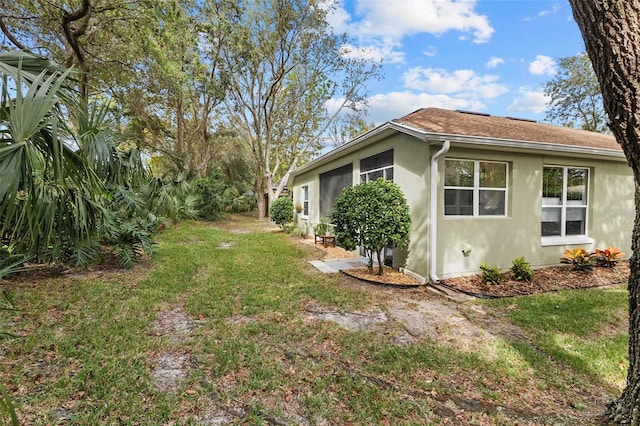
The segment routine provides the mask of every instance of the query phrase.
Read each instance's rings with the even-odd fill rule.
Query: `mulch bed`
[[[479,297],[505,297],[536,294],[565,290],[587,288],[625,283],[629,276],[629,266],[627,261],[622,261],[612,268],[594,267],[588,271],[576,271],[570,266],[560,266],[548,267],[535,270],[533,278],[530,282],[513,280],[508,272],[503,274],[500,284],[496,285],[483,284],[479,275],[443,279],[441,284],[468,294]]]
[[[368,268],[359,268],[342,270],[343,273],[349,276],[368,282],[375,284],[379,284],[397,287],[414,287],[422,285],[418,280],[408,275],[385,266],[383,275],[376,275],[377,267],[374,268],[374,274],[369,272]]]

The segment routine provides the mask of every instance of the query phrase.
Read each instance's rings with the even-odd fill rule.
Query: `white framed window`
[[[504,162],[471,160],[445,159],[444,205],[444,216],[506,216],[508,177],[508,163]]]
[[[303,217],[308,217],[309,213],[309,189],[308,185],[306,185],[301,187],[301,203],[303,208],[302,213]]]
[[[542,242],[550,244],[556,243],[582,243],[589,242],[587,236],[588,196],[589,172],[588,168],[560,166],[543,166],[541,230]]]
[[[373,181],[379,178],[393,181],[393,149],[386,151],[360,160],[360,182],[366,182]]]

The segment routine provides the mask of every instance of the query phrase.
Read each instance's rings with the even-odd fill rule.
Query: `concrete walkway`
[[[367,267],[367,259],[363,257],[358,258],[334,259],[329,259],[324,261],[320,260],[312,260],[308,262],[319,270],[324,273],[336,273],[344,269],[351,269],[363,267]]]

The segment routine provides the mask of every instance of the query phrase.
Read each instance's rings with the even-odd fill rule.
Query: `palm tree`
[[[72,70],[59,68],[48,60],[21,52],[0,54],[0,76],[2,81],[0,99],[0,238],[20,252],[36,256],[40,260],[56,260],[72,254],[87,253],[87,249],[95,245],[99,222],[104,214],[100,198],[104,192],[103,185],[96,174],[72,147],[77,140],[65,113],[73,108],[74,92],[64,84],[72,75]]]

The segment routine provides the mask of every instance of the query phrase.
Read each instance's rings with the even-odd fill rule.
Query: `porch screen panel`
[[[333,208],[335,205],[335,199],[341,194],[343,187],[352,186],[353,178],[353,164],[349,164],[322,174],[319,177],[320,186],[319,190],[320,202],[320,218],[328,217],[332,212]]]

